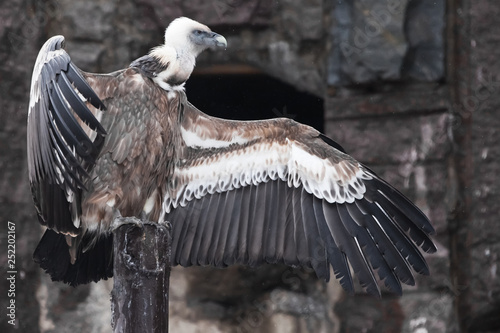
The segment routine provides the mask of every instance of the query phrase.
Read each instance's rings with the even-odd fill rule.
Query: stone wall
[[[6,235],[6,221],[16,223],[16,276],[17,332],[110,332],[109,296],[111,281],[73,288],[50,281],[31,260],[31,254],[41,233],[29,195],[25,155],[26,115],[30,75],[38,49],[49,36],[62,33],[67,39],[66,48],[76,64],[86,71],[109,72],[123,67],[162,41],[164,28],[175,17],[185,15],[205,23],[228,38],[228,50],[224,52],[206,52],[199,60],[198,68],[211,68],[215,65],[248,65],[298,88],[323,98],[325,107],[325,132],[416,202],[430,217],[437,231],[435,238],[439,251],[428,258],[431,277],[418,277],[416,287],[406,287],[402,298],[386,295],[378,299],[359,293],[353,296],[346,295],[336,281],[325,284],[306,271],[271,265],[252,270],[237,266],[222,270],[207,268],[174,268],[171,281],[170,309],[171,332],[492,332],[500,330],[500,284],[497,271],[500,262],[499,191],[499,138],[498,96],[499,82],[498,28],[495,23],[500,7],[495,1],[360,0],[340,1],[306,0],[265,1],[217,0],[210,1],[112,0],[91,0],[83,2],[64,0],[32,1],[4,1],[0,6],[0,93],[2,104],[0,115],[0,180],[1,234]],[[1,308],[6,309],[7,280],[2,280]],[[0,330],[10,332],[12,328],[3,313],[0,319]],[[0,263],[6,268],[6,251],[0,251]],[[0,237],[0,247],[6,249],[6,237]]]
[[[457,256],[454,263],[458,274],[459,305],[463,318],[463,326],[471,331],[500,330],[500,281],[498,269],[500,265],[500,225],[497,220],[500,215],[500,187],[498,162],[500,157],[500,135],[498,130],[500,123],[500,101],[499,97],[500,85],[500,59],[497,47],[499,39],[500,27],[495,23],[495,17],[500,13],[500,9],[496,3],[491,1],[470,2],[460,18],[469,30],[461,31],[460,40],[459,66],[464,66],[455,74],[459,82],[457,102],[454,108],[462,124],[456,128],[461,145],[459,170],[464,167],[464,173],[461,178],[464,211],[456,226],[455,243]]]

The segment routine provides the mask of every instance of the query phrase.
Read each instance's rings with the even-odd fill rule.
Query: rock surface
[[[444,77],[444,59],[445,55],[444,32],[445,0],[436,1],[420,0],[413,1],[403,0],[394,1],[380,0],[356,0],[352,1],[340,1],[334,6],[332,15],[334,23],[329,31],[332,38],[332,49],[328,57],[328,84],[335,85],[367,84],[379,81],[399,80],[404,78],[410,81],[415,80],[427,82],[438,81]]]

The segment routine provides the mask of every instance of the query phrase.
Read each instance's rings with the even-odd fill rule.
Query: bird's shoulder
[[[154,98],[160,98],[155,95],[163,92],[153,83],[143,71],[135,67],[129,67],[115,72],[104,74],[89,73],[83,72],[82,73],[85,79],[100,98],[104,101],[108,107],[112,104],[124,99],[144,97],[149,96],[149,100],[154,100]],[[146,102],[148,98],[141,98],[142,102]]]
[[[161,73],[165,71],[170,67],[172,63],[176,61],[177,57],[176,50],[170,47],[162,46],[152,50],[149,54],[143,56],[133,61],[129,66],[129,68],[133,68],[139,71],[147,77],[152,79],[156,77]],[[161,47],[161,52],[159,51]]]

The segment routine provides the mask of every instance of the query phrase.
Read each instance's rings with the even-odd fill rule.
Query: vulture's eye
[[[198,36],[202,34],[202,31],[200,30],[194,30],[194,34]]]

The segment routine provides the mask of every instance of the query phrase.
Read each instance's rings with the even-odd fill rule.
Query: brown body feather
[[[177,123],[179,116],[180,105],[185,96],[182,92],[169,100],[165,91],[133,68],[131,68],[109,75],[83,74],[107,107],[107,111],[102,115],[101,122],[108,132],[99,157],[86,185],[88,190],[82,196],[82,226],[88,229],[102,228],[107,231],[115,215],[118,211],[122,216],[142,216],[152,221],[157,221],[160,215],[162,200],[162,191],[173,172],[173,164],[176,159],[177,149],[180,138]],[[153,196],[153,208],[144,212],[145,203]]]

